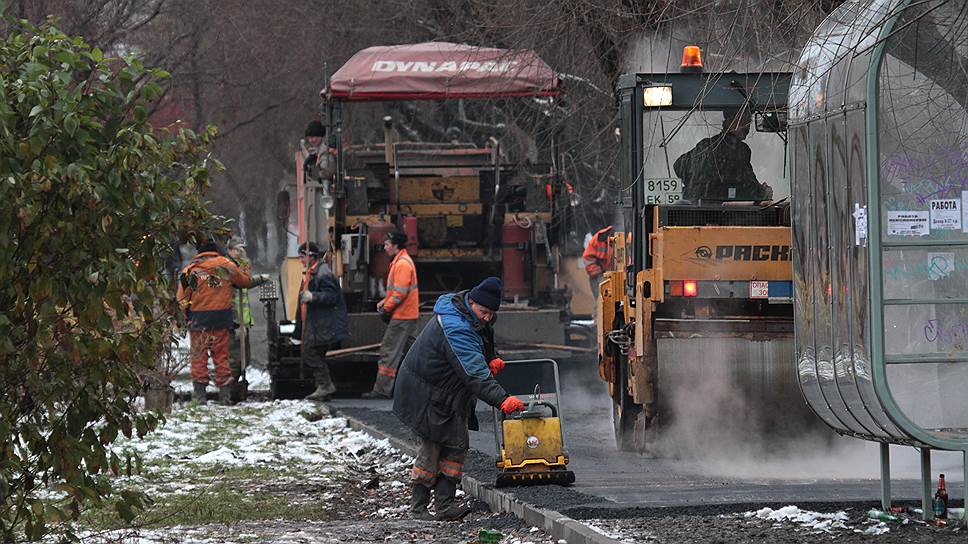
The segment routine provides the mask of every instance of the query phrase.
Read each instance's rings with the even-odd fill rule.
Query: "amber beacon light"
[[[681,73],[699,73],[703,72],[703,66],[701,56],[701,51],[698,46],[691,45],[684,47],[683,52],[682,61],[680,69]]]

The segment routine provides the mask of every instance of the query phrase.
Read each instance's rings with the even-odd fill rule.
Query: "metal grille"
[[[711,206],[698,207],[680,206],[666,206],[659,209],[661,226],[784,226],[784,220],[783,207],[733,207]]]

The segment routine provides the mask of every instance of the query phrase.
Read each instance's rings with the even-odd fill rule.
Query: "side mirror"
[[[755,112],[756,132],[770,132],[777,133],[787,131],[787,112],[774,111],[772,112]]]

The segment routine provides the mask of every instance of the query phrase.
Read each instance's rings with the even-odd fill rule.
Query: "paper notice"
[[[929,223],[929,211],[888,211],[887,218],[887,234],[890,236],[926,236],[930,234]]]
[[[940,199],[936,200],[930,200],[930,216],[931,222],[929,227],[933,230],[961,230],[962,226],[962,222],[961,199]]]
[[[855,202],[853,216],[855,220],[855,245],[860,246],[866,246],[866,241],[868,234],[867,207],[865,206],[861,206]]]

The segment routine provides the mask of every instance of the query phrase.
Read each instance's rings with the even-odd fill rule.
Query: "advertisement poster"
[[[887,234],[890,236],[926,236],[930,234],[929,223],[929,211],[888,211],[887,216]]]
[[[930,200],[930,229],[935,230],[961,230],[962,226],[962,208],[960,199],[939,199],[935,200]]]

